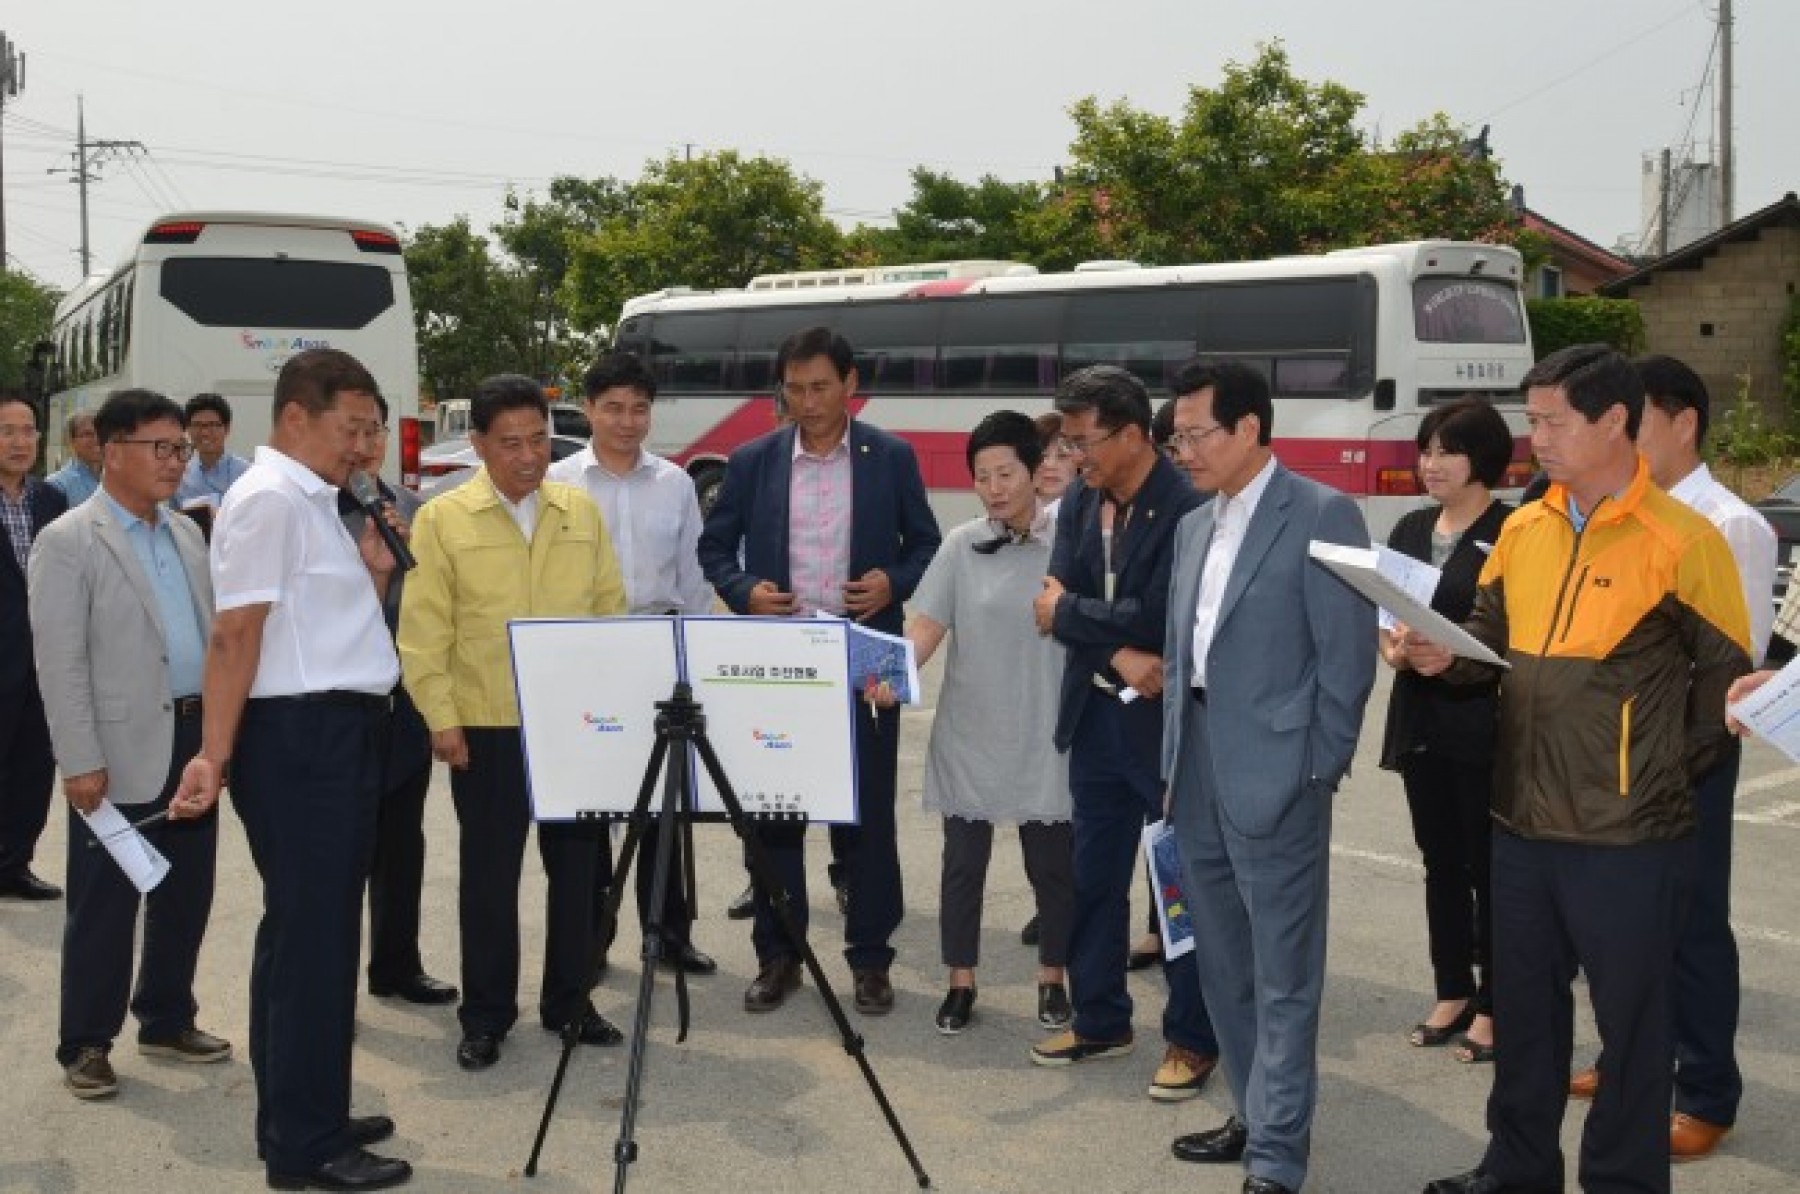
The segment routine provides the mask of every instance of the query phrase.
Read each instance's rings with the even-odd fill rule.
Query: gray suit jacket
[[[1207,658],[1206,720],[1212,751],[1210,785],[1233,828],[1252,838],[1272,835],[1293,803],[1307,794],[1327,799],[1349,768],[1375,670],[1377,613],[1369,603],[1307,556],[1312,538],[1367,548],[1370,542],[1362,516],[1350,498],[1277,465],[1250,522],[1226,586]],[[1216,501],[1184,516],[1177,531],[1165,645],[1165,685],[1162,775],[1171,787],[1208,778],[1183,772],[1205,762],[1182,742],[1183,715],[1191,701],[1193,625],[1202,569],[1214,528]]]
[[[35,543],[30,559],[29,609],[36,649],[36,665],[58,767],[66,777],[107,769],[108,796],[117,805],[148,803],[159,797],[168,776],[173,738],[173,708],[167,680],[166,635],[154,589],[108,503],[98,494],[46,528]],[[170,520],[204,636],[211,626],[213,599],[205,540],[193,520],[177,515]]]

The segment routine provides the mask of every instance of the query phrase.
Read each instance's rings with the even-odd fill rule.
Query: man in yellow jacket
[[[577,487],[543,480],[551,458],[548,401],[535,381],[506,374],[482,382],[471,404],[472,443],[484,466],[467,483],[424,505],[413,524],[411,546],[419,564],[405,584],[398,639],[405,681],[431,732],[434,756],[450,765],[452,794],[461,830],[459,893],[463,995],[458,1063],[467,1070],[486,1069],[498,1059],[502,1041],[517,1019],[520,954],[518,895],[525,841],[531,817],[506,623],[512,618],[605,616],[626,613],[626,594],[620,569],[596,505]],[[538,826],[538,848],[549,883],[545,959],[538,1013],[547,1031],[575,1027],[583,1044],[614,1045],[623,1037],[589,1002],[598,823],[544,822]]]

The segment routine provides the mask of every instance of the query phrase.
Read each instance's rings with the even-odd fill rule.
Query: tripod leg
[[[536,1176],[541,1153],[572,1055],[579,1039],[577,1027],[572,1024],[564,1028],[562,1049],[531,1151],[523,1173],[530,1178]]]
[[[730,824],[746,847],[754,881],[765,893],[788,941],[808,969],[841,1036],[844,1050],[854,1059],[891,1132],[905,1156],[920,1189],[930,1189],[929,1178],[865,1054],[863,1038],[854,1030],[810,945],[791,912],[791,896],[779,883],[757,836],[751,832],[748,820],[702,727],[694,731],[693,740],[703,764],[725,806]]]

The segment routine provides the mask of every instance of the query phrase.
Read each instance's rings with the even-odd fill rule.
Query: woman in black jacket
[[[1497,711],[1497,685],[1452,685],[1411,672],[1396,645],[1398,631],[1381,630],[1382,657],[1397,670],[1389,705],[1381,765],[1402,775],[1416,842],[1424,859],[1428,939],[1438,1001],[1429,1016],[1408,1034],[1412,1045],[1431,1048],[1456,1041],[1458,1061],[1491,1061],[1493,1042],[1488,964],[1489,809]],[[1417,437],[1421,483],[1437,504],[1404,515],[1389,537],[1390,548],[1443,570],[1431,607],[1454,622],[1470,615],[1479,575],[1511,508],[1491,496],[1512,457],[1513,437],[1502,417],[1483,398],[1465,397],[1434,408],[1422,421]]]

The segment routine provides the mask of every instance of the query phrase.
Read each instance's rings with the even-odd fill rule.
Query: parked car
[[[480,462],[467,436],[432,445],[423,452],[421,458],[419,495],[423,498],[429,499],[468,480],[479,466]],[[587,446],[587,439],[558,433],[551,436],[552,461],[559,461],[577,453]]]
[[[1800,475],[1789,479],[1769,495],[1753,504],[1776,532],[1778,539],[1776,589],[1773,599],[1778,608],[1782,600],[1800,550]]]
[[[585,412],[581,406],[570,403],[553,403],[550,407],[552,429],[555,434],[575,437],[585,442],[591,438],[592,432],[590,423]]]

